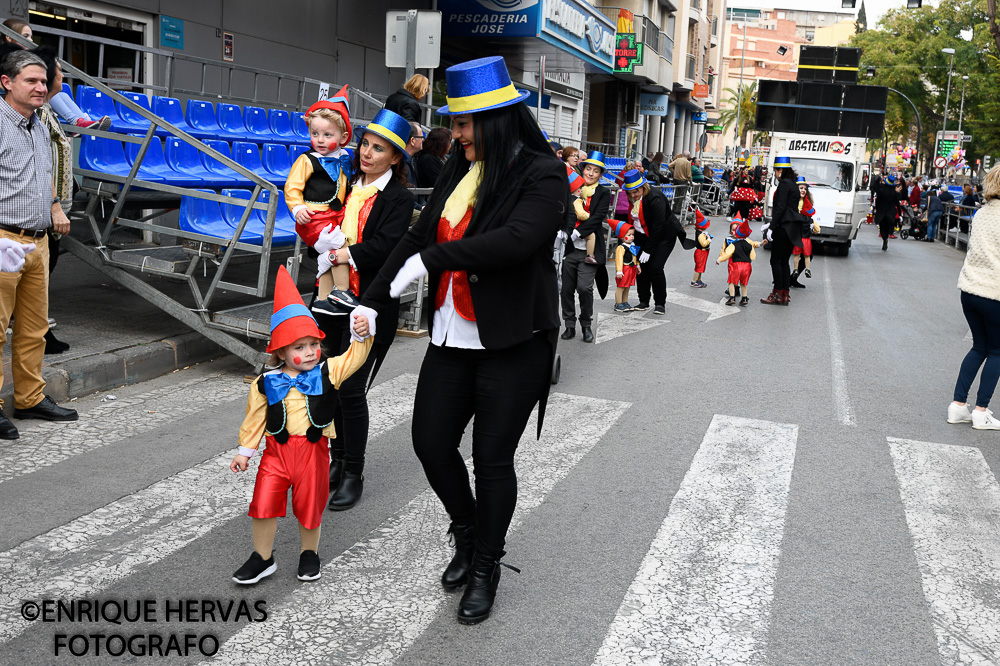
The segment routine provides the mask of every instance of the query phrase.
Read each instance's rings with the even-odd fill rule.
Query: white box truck
[[[788,156],[794,171],[805,178],[813,195],[820,232],[812,235],[813,243],[836,246],[840,256],[847,256],[852,242],[869,211],[871,166],[866,157],[867,139],[858,137],[846,137],[776,132],[772,135],[767,164],[772,175],[769,181],[766,199],[765,220],[770,220],[772,200],[776,184],[773,178],[773,164],[776,156]]]

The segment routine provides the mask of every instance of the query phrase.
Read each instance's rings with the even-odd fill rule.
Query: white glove
[[[332,223],[322,231],[314,245],[314,250],[320,253],[325,253],[335,249],[340,249],[346,243],[346,237],[339,227],[334,228]]]
[[[641,252],[639,259],[640,263],[647,263],[650,258],[650,257],[649,253],[645,252]]]
[[[773,235],[772,230],[768,229],[765,234],[765,237],[768,242],[773,241]]]
[[[408,258],[393,280],[390,285],[390,296],[397,299],[403,292],[408,285],[422,277],[426,276],[428,272],[419,254],[415,254]]]
[[[571,240],[574,241],[578,240],[581,236],[578,230],[574,229],[572,232],[571,236]]]
[[[564,242],[569,238],[564,230],[559,230],[557,234],[557,239]]]
[[[356,334],[353,325],[356,317],[360,315],[366,317],[369,323],[369,337],[375,336],[376,332],[376,324],[377,312],[371,308],[364,306],[358,306],[351,311],[350,316],[352,324],[350,330],[352,339],[359,342],[365,339]]]
[[[330,252],[322,252],[318,257],[317,261],[318,265],[317,274],[317,279],[332,269],[333,265],[333,262],[330,256]]]
[[[0,271],[10,273],[18,272],[23,267],[25,255],[36,249],[35,243],[22,244],[14,240],[6,238],[0,238]]]

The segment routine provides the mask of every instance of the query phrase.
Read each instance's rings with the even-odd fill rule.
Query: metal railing
[[[719,37],[719,17],[720,16],[716,15],[712,17],[711,28],[711,37]]]
[[[660,37],[662,46],[660,55],[670,63],[672,64],[673,60],[672,60],[674,45],[674,40],[672,36],[665,33],[666,32],[660,31]]]
[[[686,54],[686,62],[685,77],[687,80],[694,81],[695,77],[696,65],[697,56],[693,54]]]
[[[643,32],[642,41],[647,46],[647,50],[651,50],[655,53],[659,53],[660,44],[659,46],[661,32],[657,24],[643,15],[642,20]]]

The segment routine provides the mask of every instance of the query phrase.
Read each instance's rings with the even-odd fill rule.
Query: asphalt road
[[[22,439],[0,447],[0,664],[200,663],[199,644],[220,663],[467,664],[917,664],[1000,663],[1000,453],[1000,434],[944,422],[959,365],[970,344],[955,285],[964,255],[944,245],[897,240],[883,253],[874,228],[866,225],[848,257],[816,256],[812,277],[787,308],[759,304],[770,286],[767,251],[754,264],[748,309],[721,306],[726,269],[710,264],[707,289],[690,289],[693,255],[678,248],[666,266],[671,293],[666,316],[612,314],[613,298],[598,303],[597,344],[561,343],[562,376],[553,393],[541,442],[526,436],[517,455],[521,495],[505,558],[523,573],[504,572],[493,617],[477,627],[460,626],[453,618],[459,596],[442,592],[436,580],[449,555],[445,519],[411,451],[408,428],[414,382],[427,340],[397,339],[370,397],[373,417],[364,499],[352,511],[325,516],[321,546],[323,577],[313,584],[295,580],[299,536],[292,517],[280,520],[275,550],[279,571],[254,588],[238,588],[229,577],[251,551],[247,507],[253,476],[228,473],[247,390],[246,367],[231,359],[199,366],[150,382],[78,401],[82,419],[76,424],[19,423]],[[146,614],[137,621],[22,620],[22,604],[46,599],[113,601],[134,618],[139,603]],[[111,635],[134,636],[134,652],[160,639],[168,656],[107,656],[123,648]],[[184,658],[184,634],[195,635]]]

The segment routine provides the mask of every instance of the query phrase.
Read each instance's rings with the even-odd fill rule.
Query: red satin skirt
[[[694,256],[695,266],[694,271],[697,273],[702,273],[706,272],[706,268],[709,251],[706,249],[696,248],[694,251]]]
[[[618,278],[616,276],[616,286],[622,288],[634,286],[637,278],[637,267],[633,265],[623,265],[622,272],[624,277]]]
[[[253,495],[248,514],[251,518],[265,519],[285,516],[288,490],[292,489],[292,507],[294,515],[306,529],[319,528],[329,494],[329,475],[330,463],[328,439],[324,436],[314,443],[301,435],[292,435],[285,444],[278,444],[271,435],[266,437],[266,448],[260,460]]]
[[[752,272],[751,262],[743,262],[729,261],[728,284],[738,284],[743,286],[747,285]]]

